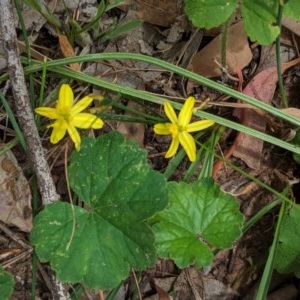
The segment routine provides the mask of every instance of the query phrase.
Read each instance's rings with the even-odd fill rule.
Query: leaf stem
[[[288,107],[288,102],[285,93],[283,83],[283,78],[281,68],[281,63],[280,48],[281,44],[280,42],[282,23],[283,10],[284,6],[283,1],[281,1],[279,0],[278,12],[277,19],[277,26],[279,27],[280,31],[280,33],[276,39],[276,61],[278,77],[278,83],[281,96],[282,100],[282,104],[284,107]]]

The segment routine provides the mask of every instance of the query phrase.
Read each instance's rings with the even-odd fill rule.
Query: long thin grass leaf
[[[25,151],[27,151],[27,147],[24,136],[17,122],[13,112],[11,109],[2,92],[0,90],[0,98],[8,116],[11,123],[18,139],[21,145]]]

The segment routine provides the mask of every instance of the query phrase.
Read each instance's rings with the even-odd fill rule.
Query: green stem
[[[280,47],[281,45],[280,40],[280,36],[282,35],[280,34],[279,34],[276,40],[276,61],[278,77],[278,83],[281,96],[282,100],[282,104],[284,107],[288,107],[288,101],[284,90],[283,79],[281,68],[281,62]],[[277,26],[279,27],[280,33],[281,33],[282,23],[283,12],[284,6],[283,1],[279,0],[278,10],[277,21]]]
[[[36,298],[36,293],[37,275],[37,267],[38,259],[36,254],[34,253],[33,252],[32,259],[32,272],[31,289],[31,300],[35,300]]]

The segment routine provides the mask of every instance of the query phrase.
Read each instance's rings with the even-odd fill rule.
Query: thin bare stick
[[[23,70],[19,57],[19,53],[16,36],[12,0],[2,0],[1,3],[0,26],[0,30],[2,34],[3,43],[6,54],[8,68],[8,72],[11,82],[11,87],[13,92],[15,103],[15,112],[26,140],[28,154],[35,170],[37,176],[38,184],[42,199],[44,205],[51,203],[59,199],[59,195],[57,194],[44,151],[42,147],[34,119],[34,116],[31,108]]]

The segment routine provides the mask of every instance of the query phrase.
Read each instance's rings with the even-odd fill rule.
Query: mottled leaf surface
[[[157,172],[150,169],[146,157],[146,152],[138,148],[135,142],[127,141],[120,133],[109,133],[96,139],[88,138],[84,139],[80,151],[73,153],[69,170],[69,180],[72,188],[85,204],[83,208],[73,207],[67,203],[60,202],[49,205],[35,218],[34,229],[31,234],[31,241],[36,247],[36,251],[41,261],[50,261],[60,280],[70,282],[82,281],[91,288],[106,289],[114,287],[129,275],[130,268],[141,270],[154,264],[156,255],[154,244],[154,234],[146,223],[147,219],[165,207],[167,203],[166,184],[164,176]]]

